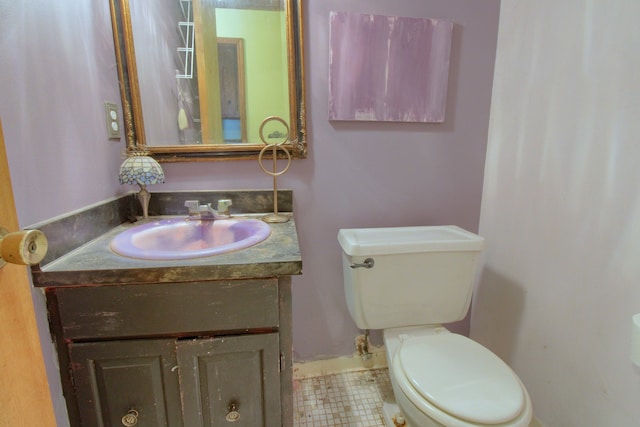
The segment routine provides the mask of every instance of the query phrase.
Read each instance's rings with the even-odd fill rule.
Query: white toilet
[[[450,332],[440,324],[462,320],[466,315],[470,305],[478,258],[484,242],[484,238],[454,226],[343,229],[339,231],[338,240],[343,250],[343,268],[346,299],[349,311],[357,326],[362,329],[382,329],[394,394],[400,411],[410,427],[444,426],[449,427],[528,427],[532,418],[532,406],[527,391],[517,376],[501,359],[481,345],[461,335]]]

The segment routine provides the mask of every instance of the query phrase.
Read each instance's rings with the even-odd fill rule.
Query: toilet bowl
[[[399,412],[411,427],[527,427],[532,419],[532,405],[526,389],[513,371],[496,355],[471,339],[450,332],[440,325],[464,319],[469,308],[477,270],[479,254],[485,244],[482,237],[456,226],[418,226],[339,230],[338,239],[343,251],[343,272],[346,303],[351,317],[360,329],[382,329],[393,389]]]
[[[499,358],[483,346],[461,335],[451,333],[441,325],[386,329],[383,333],[392,385],[397,404],[409,427],[527,427],[532,419],[532,406],[528,393],[515,373]]]

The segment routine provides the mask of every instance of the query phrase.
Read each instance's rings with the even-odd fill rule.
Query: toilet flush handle
[[[371,258],[366,258],[363,263],[353,263],[349,266],[352,268],[365,268],[369,269],[373,268],[375,263],[373,259]]]

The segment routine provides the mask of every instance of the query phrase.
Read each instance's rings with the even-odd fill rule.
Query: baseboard
[[[383,347],[370,346],[369,350],[372,357],[366,359],[357,354],[346,356],[311,361],[295,362],[293,366],[293,379],[296,380],[312,377],[335,374],[344,372],[384,368],[388,367],[384,345]]]
[[[545,426],[540,420],[535,417],[534,417],[532,421],[529,426],[530,427],[545,427]]]

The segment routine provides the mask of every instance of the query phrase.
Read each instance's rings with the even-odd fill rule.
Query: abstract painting
[[[330,12],[329,116],[330,120],[411,122],[444,122],[453,24],[452,20],[399,17],[343,12]]]

